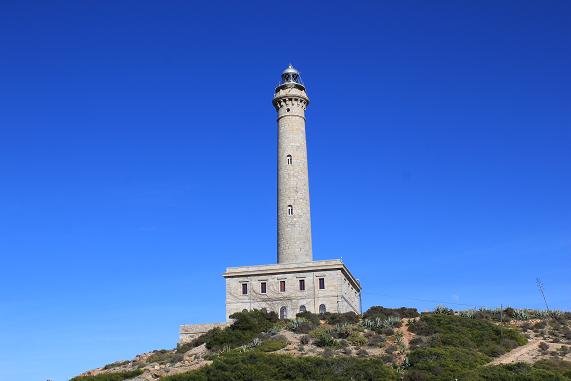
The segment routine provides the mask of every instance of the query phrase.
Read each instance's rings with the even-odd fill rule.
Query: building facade
[[[361,286],[341,260],[331,260],[313,261],[312,248],[308,168],[305,126],[305,112],[309,102],[305,87],[297,70],[290,65],[282,73],[281,80],[274,93],[273,104],[277,112],[278,140],[277,260],[277,264],[235,267],[228,268],[223,275],[226,281],[226,320],[235,312],[264,308],[278,313],[281,318],[291,318],[300,312],[308,311],[313,313],[336,312],[350,312],[361,313]]]

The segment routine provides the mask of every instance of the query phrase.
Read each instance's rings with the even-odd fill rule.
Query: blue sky
[[[300,69],[311,99],[307,120],[314,254],[315,259],[342,258],[364,285],[363,305],[412,306],[424,310],[443,303],[455,308],[485,306],[544,307],[534,279],[542,278],[551,307],[571,310],[571,94],[570,3],[565,1],[435,1],[315,2],[121,1],[3,1],[0,18],[0,380],[65,380],[79,372],[149,350],[175,346],[179,324],[224,320],[224,284],[221,274],[227,266],[274,263],[276,253],[276,124],[271,98],[281,71],[290,61]]]

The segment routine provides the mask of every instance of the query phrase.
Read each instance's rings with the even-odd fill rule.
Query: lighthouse
[[[306,122],[305,112],[309,103],[309,99],[299,71],[290,64],[281,74],[280,80],[274,91],[272,102],[277,114],[277,263],[264,265],[256,264],[228,267],[223,275],[226,283],[226,319],[231,319],[232,314],[243,310],[262,309],[276,312],[281,319],[294,318],[298,313],[309,312],[321,314],[328,312],[342,313],[347,312],[359,313],[361,309],[361,286],[359,282],[340,259],[313,261],[307,151],[305,126]]]
[[[309,101],[300,73],[291,64],[281,73],[281,80],[274,93],[273,104],[277,112],[278,141],[277,164],[277,260],[278,264],[312,262],[312,247],[308,167],[305,125],[306,121],[305,114]]]

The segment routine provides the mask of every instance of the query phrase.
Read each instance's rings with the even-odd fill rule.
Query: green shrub
[[[283,336],[278,336],[273,338],[272,338],[262,342],[258,347],[257,345],[257,349],[263,352],[273,352],[282,349],[286,347],[288,343],[286,338]]]
[[[562,374],[556,371],[543,369],[523,363],[516,363],[507,365],[481,367],[465,374],[465,379],[472,381],[568,381],[569,379]]]
[[[409,356],[410,369],[405,378],[406,381],[419,380],[449,381],[458,378],[469,370],[475,368],[488,362],[489,358],[482,354],[472,350],[452,347],[440,347],[438,348],[421,348],[413,350]]]
[[[523,345],[527,342],[526,338],[520,333],[512,329],[506,328],[502,328],[490,322],[483,320],[472,319],[449,315],[441,314],[436,314],[432,315],[423,315],[419,320],[409,323],[409,330],[419,335],[424,336],[438,335],[429,340],[428,345],[433,347],[440,346],[448,346],[473,349],[489,356],[495,357],[508,351],[519,345]]]
[[[371,347],[381,347],[384,343],[386,339],[385,336],[376,334],[368,337],[367,338],[367,345]]]
[[[373,319],[378,317],[382,319],[385,319],[391,316],[401,318],[414,318],[420,316],[416,308],[409,308],[403,307],[396,309],[391,308],[387,308],[380,306],[372,306],[363,314],[363,318],[368,319]]]
[[[438,305],[433,312],[434,314],[453,315],[454,313],[454,311],[453,310],[442,305]]]
[[[315,337],[315,339],[314,343],[316,346],[323,347],[333,347],[338,345],[337,341],[328,333],[321,333]]]
[[[195,345],[194,346],[193,341],[183,344],[177,344],[176,351],[178,353],[184,353],[199,345]],[[204,336],[203,334],[202,336]]]
[[[226,347],[233,348],[249,343],[258,335],[263,332],[268,331],[279,321],[277,315],[274,311],[269,313],[264,310],[254,310],[235,313],[229,317],[235,319],[234,323],[230,326],[223,329],[215,328],[199,338],[206,343],[206,347],[211,350],[218,350]]]
[[[129,379],[140,375],[144,372],[139,369],[131,371],[119,372],[101,374],[94,376],[78,376],[71,379],[68,381],[121,381]]]
[[[302,318],[310,322],[310,323],[316,327],[320,325],[320,319],[319,315],[307,311],[305,312],[299,313],[295,316],[298,318]]]
[[[374,359],[363,359],[351,357],[296,357],[285,355],[268,354],[254,351],[243,353],[230,353],[217,357],[212,364],[196,371],[165,377],[160,381],[197,381],[220,380],[242,381],[249,380],[272,380],[276,381],[297,380],[329,381],[334,380],[338,381],[351,379],[357,381],[372,380],[395,381],[399,379],[396,371],[384,365],[381,361]]]
[[[353,312],[339,313],[335,313],[327,312],[320,315],[322,319],[324,319],[327,323],[332,325],[343,324],[353,324],[359,322],[359,316]]]
[[[357,346],[362,346],[366,344],[367,344],[367,339],[359,333],[355,332],[354,331],[347,339],[347,341],[352,344],[350,345]]]
[[[541,360],[535,363],[534,367],[538,369],[542,369],[554,372],[560,373],[565,376],[571,379],[571,362],[558,359],[548,359],[544,360]]]
[[[175,363],[181,361],[184,357],[182,353],[170,350],[157,350],[152,353],[146,360],[147,363],[162,363],[160,364],[169,363]]]
[[[488,320],[483,320],[444,314],[424,314],[419,320],[409,323],[409,330],[419,335],[412,344],[423,346],[414,348],[410,353],[409,358],[410,366],[406,374],[405,380],[410,381],[432,380],[439,381],[461,379],[468,381],[477,380],[489,380],[479,373],[478,367],[489,361],[490,357],[494,357],[504,353],[519,345],[525,344],[527,340],[522,334],[512,329],[502,328]],[[421,337],[426,335],[427,339]]]
[[[106,365],[102,368],[106,370],[115,368],[129,364],[129,361],[125,360],[126,361],[119,361],[109,364]]]

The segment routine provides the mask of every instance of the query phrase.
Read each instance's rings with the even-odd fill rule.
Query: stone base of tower
[[[263,308],[275,312],[282,318],[294,318],[296,314],[305,310],[313,313],[332,312],[338,313],[351,312],[360,313],[361,309],[360,293],[362,289],[359,283],[348,270],[341,260],[324,260],[304,263],[296,263],[250,266],[228,268],[223,275],[226,280],[226,319],[235,312]]]

